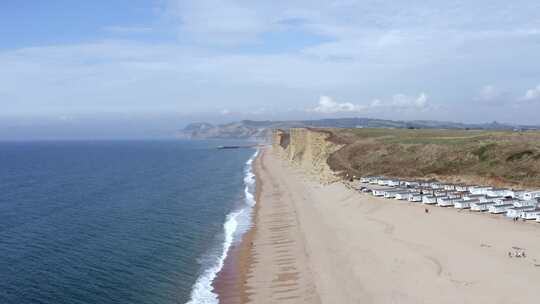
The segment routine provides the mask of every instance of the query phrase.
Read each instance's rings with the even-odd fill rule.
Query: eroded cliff
[[[326,129],[294,128],[286,131],[276,129],[273,133],[274,151],[305,171],[328,181],[336,181],[339,177],[377,175],[399,178],[437,179],[446,182],[476,184],[488,184],[503,187],[525,188],[530,187],[540,187],[540,132],[523,132],[468,130],[434,130],[378,129]]]
[[[331,170],[327,162],[331,154],[332,154],[343,146],[328,139],[333,134],[323,130],[303,128],[293,128],[286,131],[282,130],[274,130],[272,133],[272,139],[273,151],[281,157],[287,160],[295,166],[325,182],[332,182],[339,179],[335,172]]]

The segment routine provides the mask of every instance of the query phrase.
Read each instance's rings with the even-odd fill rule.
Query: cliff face
[[[287,160],[294,165],[302,169],[306,172],[326,182],[332,182],[339,179],[330,168],[327,161],[330,155],[342,147],[341,145],[332,142],[328,140],[331,133],[314,129],[300,128],[292,128],[287,131],[281,130],[274,130],[272,134],[272,139],[273,151],[281,157]]]
[[[486,184],[503,187],[525,188],[540,187],[540,132],[522,132],[470,130],[418,130],[396,129],[330,129],[292,128],[288,130],[274,130],[272,134],[273,151],[297,167],[327,182],[335,181],[341,177],[354,176],[379,175],[398,178],[419,178],[423,179],[434,178],[444,182],[476,184]]]

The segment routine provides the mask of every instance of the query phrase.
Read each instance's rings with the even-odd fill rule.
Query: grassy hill
[[[327,161],[332,169],[359,176],[364,175],[383,175],[393,177],[424,178],[435,178],[451,182],[480,183],[488,183],[502,186],[525,187],[540,187],[540,131],[521,132],[474,130],[447,130],[425,129],[418,130],[400,129],[329,129],[333,135],[329,139],[345,146],[331,155]]]

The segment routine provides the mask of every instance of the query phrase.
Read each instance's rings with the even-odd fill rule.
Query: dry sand
[[[424,205],[377,198],[351,190],[339,183],[324,186],[293,168],[277,157],[268,148],[255,163],[257,174],[262,182],[255,222],[255,227],[250,242],[251,257],[245,275],[245,289],[250,303],[540,303],[540,223],[515,223],[503,217],[445,208],[429,207],[430,213],[424,214]],[[525,248],[527,258],[508,258],[508,253],[514,247]]]

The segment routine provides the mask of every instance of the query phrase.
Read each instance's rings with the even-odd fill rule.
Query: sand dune
[[[376,198],[350,190],[340,183],[324,186],[273,155],[269,148],[255,164],[262,183],[252,247],[252,262],[249,268],[246,285],[250,302],[257,303],[537,303],[540,298],[538,287],[540,283],[540,225],[533,223],[515,223],[500,217],[445,208],[430,207],[430,214],[425,214],[423,205]],[[507,254],[515,248],[524,248],[527,258],[509,258]]]

